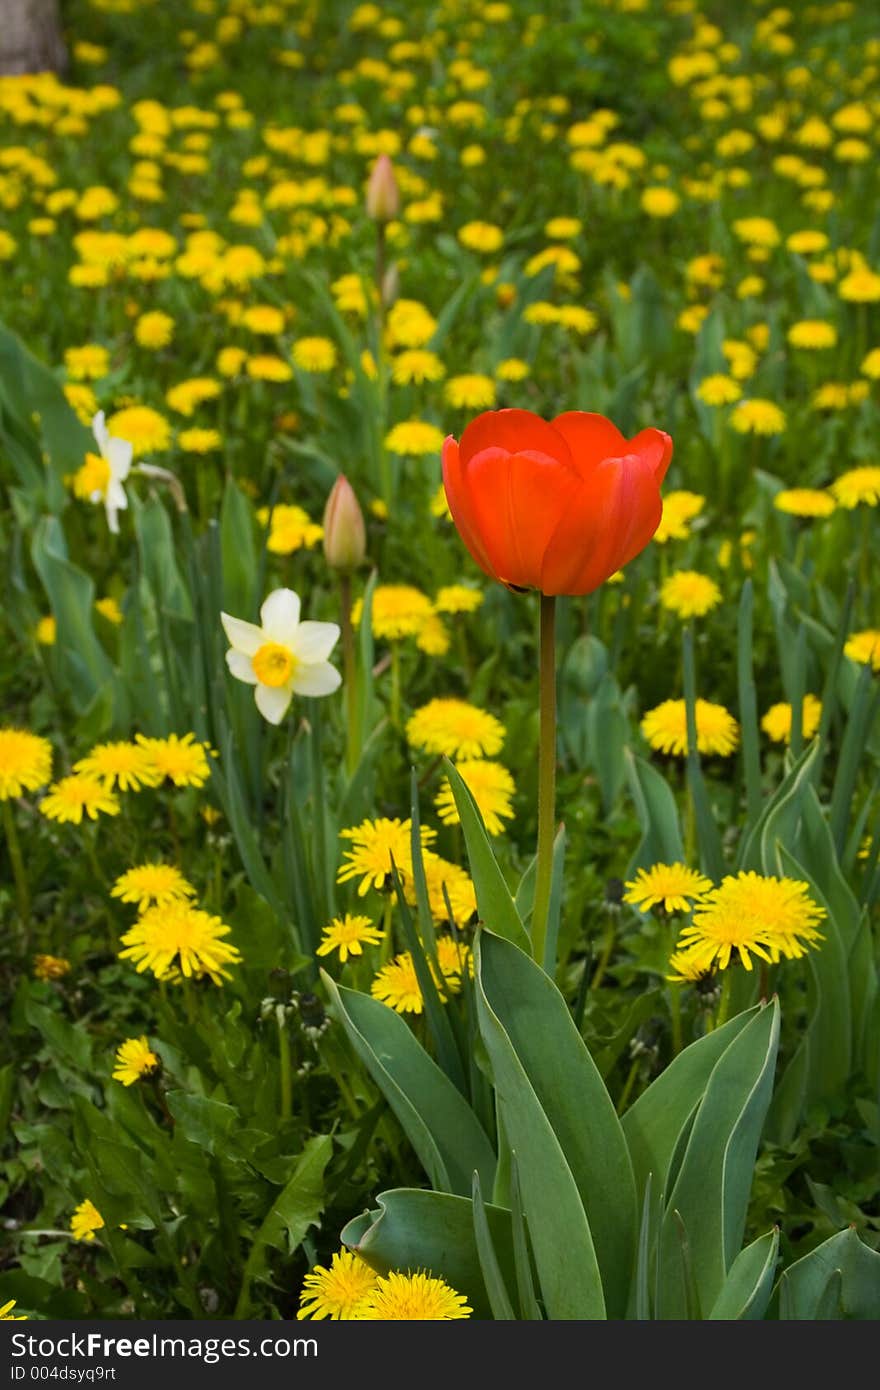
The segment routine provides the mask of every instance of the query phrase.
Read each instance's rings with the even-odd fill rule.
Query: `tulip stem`
[[[556,729],[555,610],[555,597],[542,594],[540,600],[539,709],[538,830],[535,895],[531,927],[532,951],[535,962],[546,968],[544,957],[552,882],[555,817]]]
[[[360,756],[360,741],[358,723],[358,683],[353,626],[351,618],[352,604],[352,584],[350,571],[340,573],[340,597],[346,719],[347,731],[346,750],[347,770],[350,777],[354,775]]]

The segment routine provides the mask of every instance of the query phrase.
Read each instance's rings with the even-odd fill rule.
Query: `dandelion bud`
[[[369,178],[366,195],[366,207],[368,215],[377,222],[386,223],[397,217],[400,207],[400,194],[392,163],[388,155],[383,153],[379,155],[374,165]]]
[[[352,570],[363,563],[366,550],[366,539],[364,517],[354,491],[344,475],[340,474],[327,500],[323,518],[324,537],[323,542],[325,557],[330,568],[346,571]]]

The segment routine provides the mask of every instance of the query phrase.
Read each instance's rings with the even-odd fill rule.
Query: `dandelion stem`
[[[290,1042],[287,1026],[285,1005],[277,1004],[275,1010],[279,1039],[280,1086],[280,1116],[282,1121],[290,1119],[292,1111],[292,1090]]]
[[[532,949],[534,961],[547,968],[544,959],[552,881],[555,809],[556,738],[555,608],[555,597],[541,594],[540,603],[539,705],[538,830],[535,895],[531,927]]]
[[[27,877],[10,800],[4,799],[3,804],[4,826],[18,901],[18,905],[25,941],[27,941],[30,916],[30,897]]]
[[[727,1020],[730,1008],[732,989],[732,972],[729,968],[723,971],[722,988],[715,1023],[716,1028],[721,1027]]]

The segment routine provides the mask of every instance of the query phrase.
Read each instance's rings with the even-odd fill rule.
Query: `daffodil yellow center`
[[[262,645],[253,656],[252,661],[254,673],[261,684],[271,687],[280,687],[286,684],[293,674],[296,666],[296,659],[289,648],[277,643],[269,642]]]

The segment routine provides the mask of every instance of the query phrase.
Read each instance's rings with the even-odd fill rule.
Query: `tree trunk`
[[[57,0],[0,0],[0,75],[61,71],[66,65],[67,57],[62,34]]]

